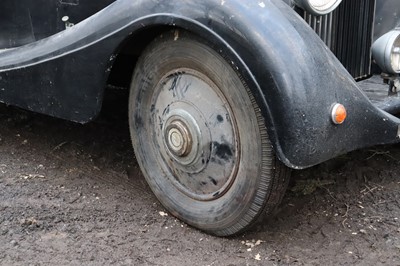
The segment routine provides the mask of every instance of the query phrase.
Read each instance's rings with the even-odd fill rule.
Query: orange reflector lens
[[[347,112],[345,108],[342,104],[335,104],[332,109],[332,119],[333,123],[338,124],[342,124],[345,120],[347,116]]]

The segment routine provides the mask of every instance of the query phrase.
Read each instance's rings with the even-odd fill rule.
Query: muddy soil
[[[84,125],[77,124],[0,105],[0,265],[7,265],[324,265],[400,265],[400,146],[376,147],[352,153],[307,170],[293,172],[291,184],[277,213],[256,230],[233,238],[219,238],[210,236],[188,226],[168,214],[152,194],[145,181],[135,160],[131,146],[126,118],[126,103],[116,101],[106,105],[101,116],[94,122]]]

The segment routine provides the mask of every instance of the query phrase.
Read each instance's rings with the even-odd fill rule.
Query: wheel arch
[[[111,72],[109,74],[109,80],[115,78],[117,73],[121,73],[117,65],[119,60],[127,55],[133,57],[129,66],[131,70],[124,73],[123,80],[129,82],[125,84],[129,86],[136,63],[137,59],[142,55],[146,48],[155,38],[164,33],[176,30],[177,38],[182,30],[203,39],[228,62],[251,92],[260,108],[265,121],[270,140],[279,159],[284,162],[287,161],[279,148],[277,136],[275,135],[273,119],[267,102],[265,98],[265,94],[256,79],[252,73],[251,68],[240,56],[237,52],[234,47],[240,47],[243,45],[235,41],[235,36],[229,36],[228,32],[223,36],[219,34],[203,24],[189,18],[174,16],[170,14],[147,17],[134,24],[140,24],[145,26],[130,32],[116,47],[113,54],[116,55],[110,63]]]

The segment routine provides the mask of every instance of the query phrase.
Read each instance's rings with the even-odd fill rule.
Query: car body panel
[[[0,49],[16,47],[37,41],[53,35],[61,31],[65,30],[65,22],[62,21],[62,18],[68,16],[71,23],[78,23],[106,7],[116,0],[47,0],[46,0],[2,0],[0,6]]]
[[[0,101],[34,111],[70,120],[84,123],[94,119],[100,111],[105,86],[115,58],[124,42],[136,34],[161,25],[187,30],[207,39],[210,43],[232,66],[243,78],[255,96],[266,122],[269,134],[278,157],[288,166],[294,168],[305,168],[319,163],[348,151],[372,145],[398,142],[398,126],[400,121],[395,117],[376,108],[363,93],[353,79],[327,47],[299,16],[287,5],[280,0],[260,1],[193,1],[119,0],[72,27],[40,40],[24,45],[0,51]],[[343,125],[334,125],[331,120],[331,108],[336,103],[343,103],[348,111],[348,118]]]

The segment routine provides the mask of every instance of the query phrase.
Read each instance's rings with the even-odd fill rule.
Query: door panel
[[[63,16],[67,16],[71,19],[69,21],[76,24],[104,8],[116,0],[99,0],[95,1],[91,0],[0,0],[0,49],[16,47],[30,43],[50,36],[65,29],[65,24],[62,20]]]
[[[31,22],[29,9],[26,5],[22,5],[18,4],[18,1],[12,0],[2,0],[0,4],[0,49],[13,47],[23,45],[31,42],[35,40],[34,36]]]

